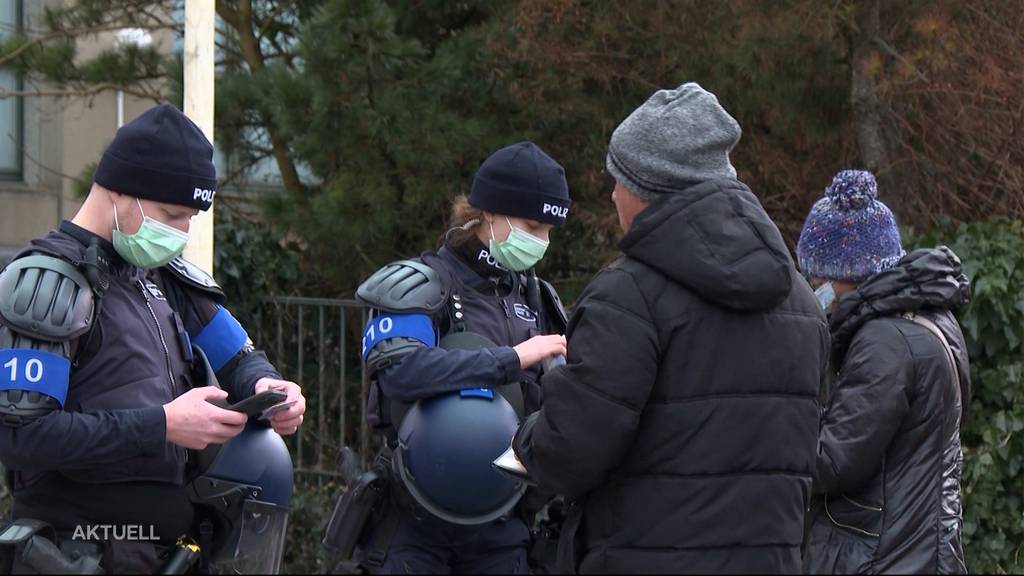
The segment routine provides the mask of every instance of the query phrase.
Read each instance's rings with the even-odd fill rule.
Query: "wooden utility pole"
[[[215,0],[185,0],[184,74],[184,113],[196,123],[210,141],[214,142],[215,28]],[[211,274],[213,270],[214,226],[214,216],[212,208],[194,217],[190,229],[190,239],[183,256]]]

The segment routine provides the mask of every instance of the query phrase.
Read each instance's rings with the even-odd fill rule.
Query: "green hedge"
[[[337,496],[342,491],[336,481],[321,480],[302,475],[296,478],[288,529],[286,536],[284,557],[281,568],[281,574],[322,574],[331,573],[329,560],[321,543],[324,529],[331,515]]]
[[[1024,223],[1018,221],[994,220],[933,231],[915,243],[922,245],[946,244],[958,254],[972,283],[972,303],[959,313],[970,353],[973,391],[968,418],[962,429],[965,464],[963,481],[964,529],[964,550],[969,571],[973,573],[1024,573],[1024,414],[1024,244]]]

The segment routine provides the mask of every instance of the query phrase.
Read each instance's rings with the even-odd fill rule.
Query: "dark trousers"
[[[93,573],[80,570],[98,564],[104,574],[157,574],[167,560],[168,548],[151,542],[138,542],[122,541],[102,542],[74,540],[68,537],[59,537],[59,543],[48,544],[52,541],[43,536],[35,536],[52,547],[52,552],[43,552],[46,546],[37,545],[32,558],[23,561],[15,561],[11,573],[20,574],[71,573]],[[19,546],[18,555],[22,554]],[[0,565],[0,571],[5,569]]]
[[[528,574],[527,552],[529,541],[529,530],[519,518],[495,521],[481,526],[462,526],[446,522],[421,511],[422,518],[418,518],[409,511],[402,511],[402,516],[390,544],[385,561],[378,573],[385,574]]]
[[[149,542],[109,542],[105,550],[102,564],[107,574],[156,574],[166,561],[169,548]]]

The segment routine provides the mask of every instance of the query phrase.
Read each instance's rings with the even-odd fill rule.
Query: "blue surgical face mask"
[[[835,301],[836,295],[832,282],[828,281],[819,286],[815,291],[815,295],[817,298],[819,304],[823,310],[828,311],[829,309]]]

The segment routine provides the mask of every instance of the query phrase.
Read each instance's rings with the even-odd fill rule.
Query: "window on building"
[[[0,180],[20,180],[22,176],[22,168],[23,106],[22,97],[0,98]],[[21,31],[22,13],[22,0],[0,0],[0,39]],[[0,68],[0,89],[7,92],[16,92],[22,89],[21,79],[11,70]]]

